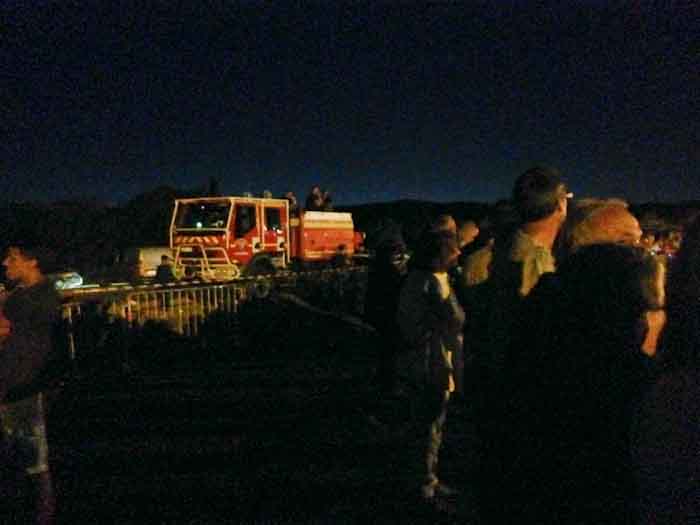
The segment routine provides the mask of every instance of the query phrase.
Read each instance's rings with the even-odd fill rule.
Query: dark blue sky
[[[552,7],[534,7],[535,2],[356,3],[340,9],[335,2],[317,2],[302,9],[274,8],[259,3],[226,1],[90,2],[5,0],[1,6],[3,85],[0,199],[95,199],[119,203],[162,184],[189,189],[216,177],[223,193],[295,190],[302,197],[314,182],[331,189],[340,204],[419,198],[440,201],[492,201],[508,196],[514,177],[535,163],[557,165],[577,195],[618,196],[634,202],[700,199],[700,154],[698,150],[700,63],[700,10],[696,2],[555,2]]]

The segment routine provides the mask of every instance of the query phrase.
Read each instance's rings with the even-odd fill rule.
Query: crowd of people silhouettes
[[[475,428],[478,464],[471,487],[482,523],[621,524],[693,523],[700,518],[700,215],[686,228],[677,255],[670,262],[656,251],[627,204],[619,199],[586,199],[575,201],[558,169],[536,166],[516,178],[511,200],[497,203],[485,221],[458,220],[445,213],[426,223],[413,246],[408,246],[400,227],[387,228],[374,238],[374,255],[368,267],[365,320],[375,328],[376,384],[381,398],[394,400],[410,415],[400,434],[403,463],[387,473],[428,509],[443,509],[442,502],[460,498],[460,487],[446,482],[438,467],[447,417],[471,417]],[[57,294],[44,276],[42,249],[18,244],[9,248],[3,261],[7,277],[17,285],[0,296],[0,413],[3,461],[12,461],[26,477],[32,517],[26,522],[52,523],[53,500],[48,461],[41,377],[49,357],[58,307]],[[331,195],[314,185],[304,204],[304,211],[332,210]],[[158,269],[158,282],[173,280],[171,261],[165,255]],[[301,209],[292,191],[286,194],[292,215]],[[3,504],[12,500],[6,491],[1,493]]]
[[[643,230],[625,202],[618,199],[583,199],[576,202],[556,168],[534,167],[517,178],[510,201],[497,203],[490,218],[479,225],[443,214],[426,226],[407,264],[401,254],[409,251],[399,231],[379,238],[369,272],[366,305],[367,321],[377,328],[377,384],[385,396],[393,396],[411,408],[414,419],[405,439],[406,464],[417,463],[412,491],[431,507],[444,498],[460,498],[457,488],[444,484],[437,467],[444,422],[452,407],[458,418],[470,413],[476,430],[479,462],[472,488],[483,523],[559,523],[689,523],[700,518],[700,394],[698,368],[700,325],[700,216],[686,231],[677,257],[670,261],[642,244]]]

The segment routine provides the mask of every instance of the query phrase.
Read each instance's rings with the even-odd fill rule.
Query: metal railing
[[[173,332],[186,337],[196,337],[207,318],[215,313],[222,313],[231,324],[235,323],[237,314],[242,304],[251,299],[265,299],[273,292],[285,292],[316,300],[321,296],[321,307],[334,308],[347,308],[347,302],[342,298],[357,295],[357,281],[363,279],[366,273],[366,266],[303,272],[282,272],[272,276],[253,277],[226,282],[180,282],[164,284],[132,285],[127,284],[62,291],[62,316],[68,354],[74,362],[80,346],[78,325],[98,319],[108,324],[119,323],[127,329],[134,329],[144,325],[148,321],[164,322]]]

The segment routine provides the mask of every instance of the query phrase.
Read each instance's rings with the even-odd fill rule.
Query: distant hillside
[[[211,192],[211,188],[183,190],[166,187],[160,187],[138,196],[121,206],[105,205],[91,201],[60,202],[51,204],[43,203],[7,203],[0,206],[0,249],[17,240],[34,240],[47,244],[60,255],[59,264],[81,270],[107,264],[119,249],[132,245],[167,244],[170,220],[175,198],[201,196]],[[338,206],[337,210],[352,212],[357,229],[366,232],[369,245],[379,232],[386,228],[399,229],[409,243],[416,241],[418,230],[440,214],[449,213],[457,220],[474,220],[479,224],[494,207],[488,203],[466,202],[440,203],[415,200],[401,200],[392,202],[347,206]],[[689,201],[677,204],[645,203],[632,205],[631,209],[641,222],[643,228],[660,231],[683,228],[691,219],[700,213],[700,201]]]
[[[129,245],[167,244],[169,225],[175,198],[193,196],[197,192],[177,190],[162,186],[150,192],[141,194],[122,206],[103,205],[92,201],[57,202],[52,204],[24,202],[0,205],[0,249],[4,250],[5,246],[18,241],[43,243],[57,254],[57,266],[61,268],[73,268],[86,273],[96,267],[110,264],[116,252]]]

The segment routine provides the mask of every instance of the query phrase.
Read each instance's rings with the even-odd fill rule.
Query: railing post
[[[67,331],[66,335],[68,347],[68,353],[72,366],[73,372],[77,372],[76,349],[74,329],[72,310],[72,303],[62,304],[62,318],[65,324]]]

